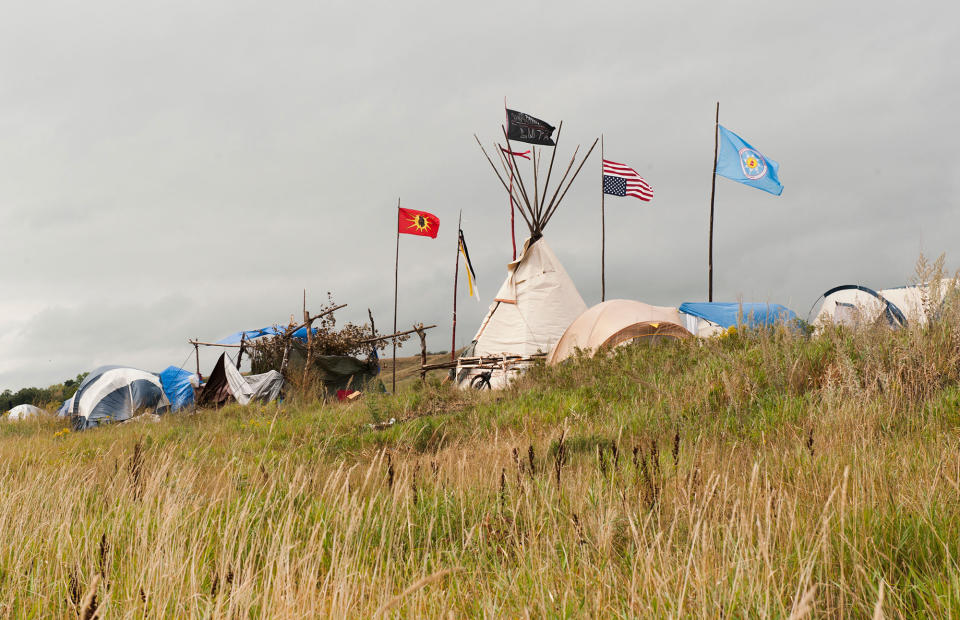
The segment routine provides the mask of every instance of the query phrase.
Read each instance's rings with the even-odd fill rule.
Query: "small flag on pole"
[[[603,159],[603,193],[622,197],[627,196],[634,197],[646,202],[652,201],[653,191],[651,186],[633,169],[625,165]]]
[[[739,136],[722,126],[718,126],[720,144],[715,173],[719,175],[746,185],[760,189],[775,195],[781,195],[783,186],[778,177],[779,164],[775,161],[766,157]]]
[[[538,145],[555,146],[555,142],[552,139],[553,126],[539,119],[518,111],[506,109],[507,121],[507,139]]]
[[[530,150],[525,151],[521,152],[515,151],[511,151],[506,148],[501,146],[501,149],[505,155],[523,158],[530,161]]]
[[[476,298],[479,302],[479,292],[476,286],[476,275],[470,259],[463,233],[461,228],[459,231],[459,249],[464,258],[468,280],[469,294],[472,298],[476,290]]]
[[[398,229],[400,233],[436,238],[439,226],[439,218],[428,212],[402,208],[398,208]]]

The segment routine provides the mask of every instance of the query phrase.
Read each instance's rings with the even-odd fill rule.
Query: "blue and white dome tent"
[[[104,366],[93,371],[84,379],[74,397],[71,415],[72,425],[75,430],[84,430],[105,423],[127,420],[139,412],[146,411],[161,413],[169,409],[170,403],[156,374],[133,368],[120,366]]]

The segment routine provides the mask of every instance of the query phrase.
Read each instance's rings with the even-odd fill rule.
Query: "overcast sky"
[[[635,167],[657,192],[651,204],[628,198],[607,199],[607,295],[665,305],[704,300],[715,102],[720,100],[720,121],[779,163],[785,190],[780,198],[721,178],[716,183],[715,298],[780,302],[804,315],[820,293],[838,283],[858,282],[878,288],[907,283],[921,251],[958,266],[960,163],[958,136],[960,30],[956,3],[559,2],[403,3],[98,0],[94,2],[18,3],[5,8],[0,35],[0,389],[50,384],[109,362],[158,371],[170,364],[191,366],[189,338],[215,340],[235,331],[284,321],[301,310],[304,287],[311,307],[319,307],[329,290],[344,308],[338,320],[364,320],[369,306],[381,330],[392,323],[395,202],[440,216],[439,238],[401,238],[399,324],[437,323],[427,342],[432,350],[448,350],[457,211],[461,210],[483,301],[460,297],[458,345],[469,342],[504,274],[510,250],[507,198],[471,136],[475,131],[488,146],[499,134],[505,95],[511,107],[564,126],[557,161],[604,133],[607,157]],[[589,306],[600,299],[600,154],[594,153],[545,234]],[[208,351],[201,363],[208,373],[214,356]]]

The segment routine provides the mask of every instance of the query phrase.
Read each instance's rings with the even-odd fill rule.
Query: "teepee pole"
[[[457,310],[457,300],[458,274],[460,258],[460,236],[462,217],[462,209],[458,217],[457,246],[455,268],[455,273],[453,295],[452,335],[452,341],[450,354],[451,362],[455,362],[456,338]]]
[[[556,151],[559,141],[560,134],[562,130],[563,121],[561,121],[558,126],[557,135],[554,141],[554,146],[552,151],[546,179],[543,190],[543,194],[539,205],[537,205],[537,217],[539,218],[543,213],[543,209],[549,188],[549,184],[555,157]]]
[[[556,188],[552,197],[544,212],[548,220],[551,213],[561,188],[562,188],[564,182],[569,174],[575,163],[576,157],[579,151],[579,144],[576,148],[568,166]]]
[[[394,310],[393,333],[397,334],[397,313],[398,299],[399,245],[400,234],[399,229],[399,221],[400,199],[398,196],[397,215],[396,250],[395,267],[395,289]],[[396,335],[392,340],[393,345],[392,350],[392,393],[396,394]]]
[[[527,209],[535,228],[534,234],[539,234],[542,229],[539,222],[536,218],[531,206],[529,197],[525,188],[522,176],[516,162],[513,153],[513,148],[510,142],[504,125],[502,130],[506,143],[508,152],[508,156],[513,165],[513,168],[516,172],[516,178],[519,183],[521,194],[524,200],[524,204]]]
[[[520,196],[516,194],[517,186],[512,180],[517,176],[512,168],[512,164],[507,158],[503,151],[505,149],[501,145],[497,144],[497,151],[505,176],[509,176],[510,180],[511,197],[515,200],[514,201],[532,234],[533,228],[532,219],[527,214],[522,206],[523,202]]]
[[[570,179],[566,187],[558,200],[551,213],[549,213],[546,219],[543,223],[544,227],[549,221],[549,220],[556,211],[559,204],[560,204],[585,163],[589,158],[596,145],[600,138],[596,138],[574,174]]]
[[[715,130],[715,147],[711,191],[709,229],[708,260],[708,302],[713,302],[713,242],[714,220],[714,205],[716,178],[716,174],[718,155],[718,138],[719,116],[719,101],[716,105]]]
[[[603,134],[601,134],[601,302],[605,302],[605,201],[603,164],[604,160],[604,143]]]
[[[514,195],[503,178],[490,157],[476,135],[474,134],[475,139],[492,168],[506,191],[512,196]],[[532,233],[532,225],[522,209],[520,211]],[[508,168],[504,163],[504,169]],[[501,152],[501,159],[503,156]],[[519,206],[519,199],[518,201],[517,200]]]

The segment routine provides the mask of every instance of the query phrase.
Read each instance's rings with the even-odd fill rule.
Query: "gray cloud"
[[[804,314],[819,293],[838,282],[857,281],[880,287],[908,281],[918,252],[954,254],[960,169],[956,149],[958,90],[952,60],[960,49],[955,6],[945,3],[847,5],[822,2],[757,7],[744,3],[491,3],[463,8],[455,3],[123,3],[110,0],[92,5],[20,5],[7,11],[0,27],[0,257],[0,388],[55,382],[101,363],[128,363],[157,370],[190,354],[187,337],[218,338],[234,331],[285,320],[300,309],[303,288],[317,307],[329,289],[347,307],[339,320],[363,320],[369,306],[383,329],[391,322],[395,202],[436,212],[442,219],[440,239],[402,238],[400,324],[439,323],[429,347],[448,349],[455,220],[460,208],[485,301],[460,300],[458,341],[468,341],[502,279],[509,250],[506,197],[471,139],[475,130],[488,145],[498,136],[504,94],[514,107],[564,124],[558,161],[604,132],[607,156],[634,165],[656,188],[653,203],[608,198],[607,294],[666,305],[704,298],[706,290],[706,247],[714,101],[721,100],[721,121],[779,162],[786,189],[780,198],[717,179],[716,287],[719,298],[777,300]],[[599,301],[599,153],[595,153],[548,230],[548,238],[589,304]]]

